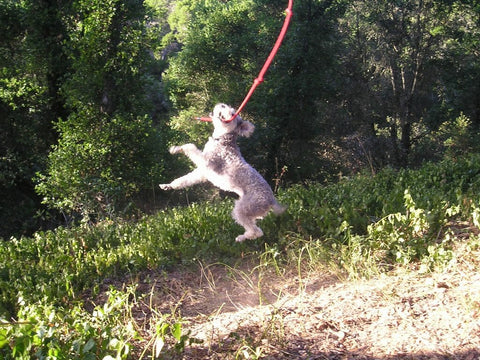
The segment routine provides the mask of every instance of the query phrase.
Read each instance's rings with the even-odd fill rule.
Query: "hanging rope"
[[[249,91],[241,104],[238,108],[236,112],[230,119],[224,120],[224,122],[231,122],[238,116],[250,99],[257,86],[264,81],[264,77],[283,40],[287,31],[293,12],[292,13],[293,0],[289,0],[288,6],[286,10],[286,15],[283,26],[275,43],[269,55],[257,77],[254,81]],[[201,117],[196,119],[198,120],[210,122],[212,119],[208,117]]]

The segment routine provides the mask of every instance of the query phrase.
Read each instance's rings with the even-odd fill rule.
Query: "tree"
[[[255,149],[256,153],[264,154],[263,166],[266,170],[266,177],[272,179],[279,176],[282,168],[289,170],[285,177],[291,182],[302,182],[309,179],[322,180],[329,176],[328,172],[335,173],[339,170],[334,163],[319,155],[323,150],[323,142],[334,134],[341,127],[338,114],[330,109],[336,104],[344,82],[335,70],[338,65],[338,56],[340,41],[336,29],[337,20],[343,15],[345,8],[343,1],[327,1],[305,0],[296,3],[291,26],[274,64],[268,74],[264,86],[260,89],[251,103],[251,111],[262,127],[257,136],[268,140],[259,142],[262,146]],[[286,2],[276,2],[272,12],[276,9],[276,24],[270,23],[273,37],[267,46],[271,47],[281,23],[280,3],[284,7]]]
[[[324,119],[319,118],[320,110],[319,102],[332,97],[334,92],[336,73],[330,70],[335,62],[335,19],[342,14],[343,8],[341,2],[307,0],[294,4],[294,17],[286,38],[266,76],[265,82],[257,90],[242,115],[253,120],[257,127],[253,140],[244,148],[247,156],[270,181],[281,167],[290,168],[290,181],[297,181],[317,176],[320,167],[314,141],[327,130],[321,126]],[[170,18],[171,33],[170,38],[181,44],[181,50],[170,61],[166,79],[168,91],[174,106],[179,112],[172,122],[173,127],[188,134],[189,140],[203,142],[208,132],[204,124],[193,124],[192,119],[195,115],[208,113],[216,102],[225,102],[234,106],[240,104],[271,50],[283,22],[287,1],[239,0],[226,2],[216,1],[183,0],[178,2]]]
[[[452,4],[449,16],[452,20],[449,26],[438,30],[443,32],[450,39],[447,44],[442,50],[440,58],[436,62],[436,66],[440,69],[439,76],[441,80],[438,85],[438,94],[440,103],[438,111],[453,119],[463,114],[471,119],[473,126],[480,127],[480,4],[473,1],[458,1]]]
[[[387,128],[393,145],[395,159],[397,164],[403,166],[408,164],[416,129],[429,125],[424,121],[429,117],[429,112],[439,100],[438,95],[432,90],[439,87],[440,69],[437,64],[445,55],[444,50],[453,39],[451,35],[446,29],[458,29],[462,18],[471,10],[466,7],[458,7],[458,2],[452,3],[434,0],[407,0],[388,2],[373,0],[351,2],[343,24],[343,31],[354,56],[361,56],[356,64],[360,66],[354,73],[360,74],[368,96],[372,96],[383,109],[378,108],[374,111],[377,116],[365,121],[373,122],[369,129]],[[372,104],[363,96],[362,101]]]
[[[147,94],[149,87],[148,67],[153,59],[148,52],[150,43],[146,27],[144,2],[138,0],[93,2],[85,0],[77,0],[73,5],[75,10],[70,20],[68,53],[72,62],[72,73],[61,87],[71,114],[55,123],[60,137],[58,143],[49,155],[47,173],[41,177],[37,190],[44,196],[45,203],[68,213],[73,212],[80,213],[87,220],[93,215],[96,219],[111,216],[128,208],[134,194],[158,181],[162,166],[162,159],[166,146],[158,131],[152,125]]]
[[[263,47],[259,47],[265,37],[266,30],[261,30],[265,20],[251,0],[237,0],[225,3],[221,1],[180,0],[175,3],[175,7],[169,18],[171,31],[164,40],[171,44],[179,44],[181,50],[169,59],[169,67],[165,77],[166,85],[173,107],[177,110],[177,115],[172,122],[173,127],[187,132],[190,138],[200,141],[206,137],[207,133],[191,122],[194,115],[201,115],[210,112],[216,102],[223,102],[234,104],[240,102],[261,60],[259,56],[264,53]]]
[[[57,118],[65,115],[64,99],[59,90],[62,76],[69,71],[69,62],[62,49],[62,43],[66,37],[66,30],[60,19],[67,11],[68,7],[64,1],[6,1],[0,3],[0,69],[0,189],[2,196],[0,200],[0,215],[3,220],[0,226],[0,237],[27,232],[38,226],[35,216],[41,201],[35,193],[33,179],[35,172],[43,168],[50,145],[57,139],[52,124]]]

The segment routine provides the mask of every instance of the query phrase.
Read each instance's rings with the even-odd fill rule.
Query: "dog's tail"
[[[283,213],[287,208],[287,207],[280,204],[275,200],[274,204],[272,206],[272,210],[275,215],[279,215]]]

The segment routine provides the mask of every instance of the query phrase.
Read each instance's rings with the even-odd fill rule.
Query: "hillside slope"
[[[301,279],[296,272],[280,274],[246,265],[236,269],[222,265],[199,266],[198,271],[177,271],[152,284],[147,281],[138,286],[139,291],[149,295],[149,306],[137,310],[137,316],[149,318],[151,309],[163,313],[175,312],[182,323],[184,332],[194,343],[186,346],[179,358],[188,359],[441,359],[480,359],[480,274],[478,270],[480,255],[479,250],[463,249],[461,258],[449,269],[424,274],[417,269],[408,270],[402,269],[367,280],[339,280],[337,276],[323,275],[316,270]],[[144,278],[163,278],[156,274]],[[176,358],[173,352],[166,358]]]

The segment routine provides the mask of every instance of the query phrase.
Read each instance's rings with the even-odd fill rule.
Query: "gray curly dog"
[[[239,198],[236,200],[232,215],[236,222],[245,228],[245,233],[236,237],[236,242],[241,242],[247,239],[254,239],[262,236],[263,232],[256,224],[257,219],[262,219],[271,209],[276,214],[280,214],[286,209],[276,201],[271,188],[262,176],[244,160],[237,143],[237,136],[249,137],[254,132],[254,125],[238,116],[230,122],[225,121],[235,115],[235,110],[227,105],[217,103],[211,116],[214,127],[213,133],[206,144],[202,152],[193,144],[187,144],[180,146],[174,146],[169,149],[171,154],[183,153],[196,165],[196,169],[186,175],[176,179],[169,184],[159,184],[163,190],[180,189],[199,183],[209,181],[220,189],[238,194]]]

